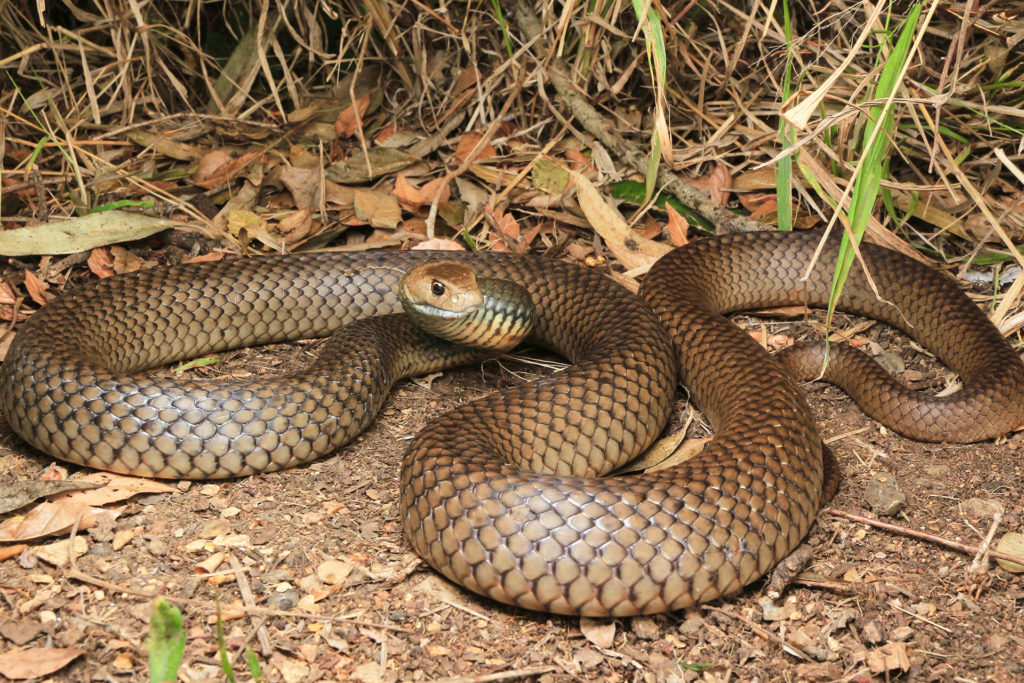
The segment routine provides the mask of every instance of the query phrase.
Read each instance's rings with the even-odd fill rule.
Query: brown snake
[[[598,273],[558,262],[491,255],[466,256],[481,275],[512,280],[528,288],[535,307],[534,340],[576,363],[562,372],[462,406],[428,425],[412,442],[401,471],[401,507],[406,533],[416,551],[444,575],[477,592],[524,608],[590,615],[628,615],[676,609],[737,592],[790,552],[805,535],[819,507],[824,477],[819,435],[795,378],[720,313],[802,302],[821,306],[827,298],[835,246],[825,248],[808,282],[799,281],[818,239],[812,234],[755,233],[703,240],[667,255],[649,272],[641,292],[655,312]],[[473,356],[425,337],[399,316],[380,338],[375,320],[362,321],[327,343],[314,365],[295,376],[221,383],[147,377],[135,371],[218,350],[327,334],[354,319],[396,311],[398,271],[432,256],[422,252],[285,256],[171,267],[88,283],[52,301],[22,325],[0,373],[0,405],[13,427],[28,442],[53,456],[95,468],[156,477],[225,478],[297,465],[333,451],[372,421],[394,379]],[[964,390],[941,400],[887,385],[857,398],[875,418],[918,439],[970,441],[996,437],[1024,423],[1024,366],[987,318],[948,278],[895,253],[865,245],[862,249],[883,301],[875,299],[856,264],[839,308],[889,323],[908,332],[962,377]],[[676,381],[675,355],[681,379],[718,431],[698,457],[665,471],[598,479],[649,446],[666,422]],[[865,369],[853,359],[855,385]]]

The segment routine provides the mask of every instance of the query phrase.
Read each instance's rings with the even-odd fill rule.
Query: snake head
[[[400,297],[407,312],[413,313],[417,311],[424,315],[435,316],[446,319],[455,319],[471,313],[483,305],[484,299],[474,269],[464,264],[452,261],[436,261],[417,265],[408,270],[400,284]]]
[[[417,265],[408,270],[399,284],[399,295],[406,313],[410,315],[420,328],[431,334],[455,343],[498,352],[510,350],[524,340],[532,328],[534,319],[532,299],[524,288],[507,280],[478,278],[470,265],[454,261],[437,261]]]

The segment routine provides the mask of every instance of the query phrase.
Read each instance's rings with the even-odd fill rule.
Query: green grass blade
[[[181,612],[162,598],[157,598],[154,604],[149,623],[149,635],[147,641],[150,675],[150,680],[154,683],[163,683],[177,680],[177,673],[184,655],[186,637]]]
[[[863,133],[864,144],[861,158],[850,199],[849,225],[854,239],[860,243],[879,195],[881,181],[888,173],[888,152],[894,129],[894,120],[891,109],[891,101],[884,104],[871,106]],[[887,57],[880,53],[879,58],[886,60],[871,98],[875,100],[886,100],[894,94],[910,54],[911,44],[921,11],[921,4],[914,4],[908,13],[895,46]],[[830,325],[835,309],[835,305],[853,262],[854,253],[849,244],[849,234],[844,232],[831,290],[827,321]]]
[[[776,169],[777,226],[780,231],[789,231],[793,230],[792,194],[793,157],[800,153],[795,149],[791,155],[786,155],[781,158]],[[784,34],[786,38],[786,62],[783,76],[781,102],[785,102],[790,98],[792,87],[793,53],[793,32],[790,17],[788,0],[782,0]],[[778,135],[783,147],[791,147],[796,143],[793,127],[783,116],[779,116]]]
[[[216,604],[216,632],[219,656],[221,667],[226,679],[230,683],[235,683],[236,679],[227,649],[224,631],[224,626],[219,601],[219,599]]]

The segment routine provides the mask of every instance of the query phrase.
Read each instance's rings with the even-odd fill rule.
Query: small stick
[[[892,531],[905,535],[940,544],[967,554],[977,554],[981,549],[977,546],[956,541],[933,534],[904,526],[883,521],[858,514],[827,507],[821,510],[828,514]],[[1024,557],[1014,555],[990,549],[988,552],[991,557],[1017,563],[1024,564]]]

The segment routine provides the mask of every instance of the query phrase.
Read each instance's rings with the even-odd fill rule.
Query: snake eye
[[[435,297],[439,297],[444,295],[446,290],[445,285],[441,282],[437,280],[433,280],[431,286],[431,291]]]

